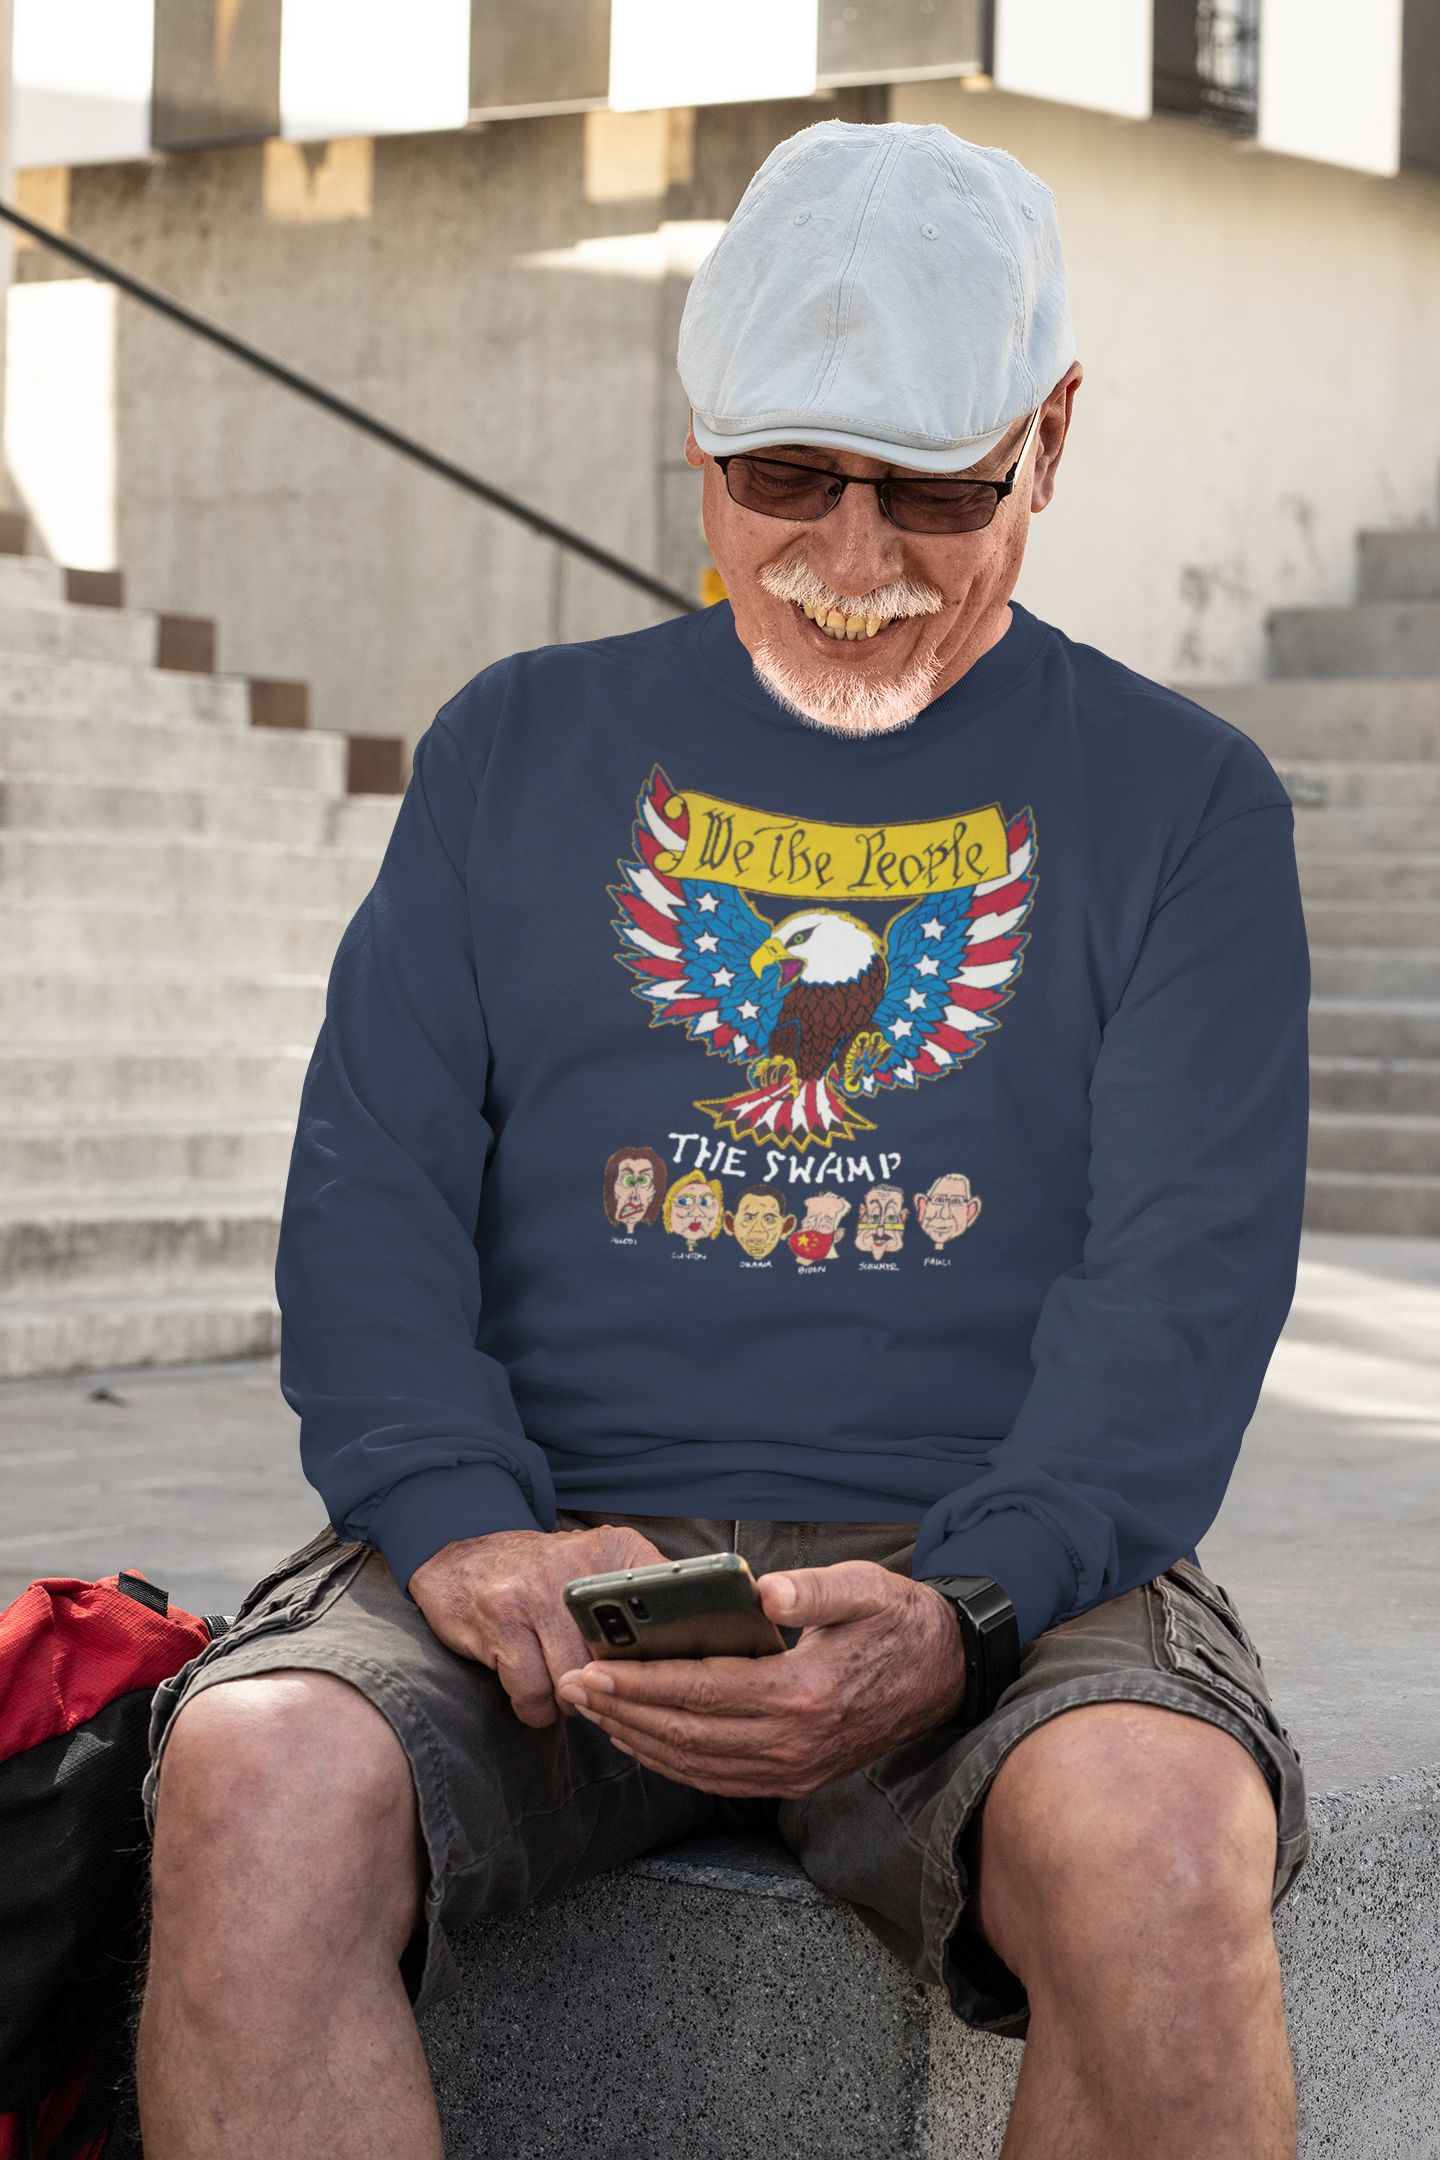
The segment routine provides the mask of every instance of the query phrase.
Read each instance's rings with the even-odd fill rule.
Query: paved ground
[[[1350,1787],[1440,1758],[1440,1241],[1315,1235],[1306,1239],[1298,1296],[1221,1517],[1202,1548],[1202,1560],[1238,1599],[1264,1654],[1274,1693],[1307,1760],[1313,1791]],[[0,1603],[38,1575],[93,1576],[137,1566],[191,1610],[230,1610],[267,1565],[319,1528],[322,1510],[299,1473],[294,1421],[270,1361],[0,1384]]]

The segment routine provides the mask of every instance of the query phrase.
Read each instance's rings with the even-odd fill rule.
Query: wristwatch
[[[1003,1694],[1020,1676],[1020,1645],[1017,1619],[1013,1605],[1001,1585],[986,1577],[951,1576],[921,1579],[947,1599],[955,1611],[961,1632],[966,1664],[966,1690],[957,1715],[965,1725],[975,1725],[991,1713]]]

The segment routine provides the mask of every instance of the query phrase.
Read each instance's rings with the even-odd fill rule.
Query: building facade
[[[20,203],[45,222],[671,584],[693,592],[707,564],[673,348],[689,278],[765,154],[790,132],[825,117],[934,123],[1014,153],[1056,192],[1086,381],[1058,498],[1034,532],[1020,597],[1050,619],[1152,675],[1182,682],[1259,676],[1269,610],[1350,598],[1356,530],[1433,523],[1440,475],[1440,41],[1436,0],[1378,0],[1363,16],[1313,0],[1104,0],[1083,10],[1051,0],[766,1],[777,30],[721,54],[705,43],[712,12],[675,0],[645,18],[643,0],[428,0],[339,11],[330,0],[124,1],[152,41],[147,145],[120,159],[81,92],[24,80],[25,0],[18,0],[16,129]],[[134,602],[220,621],[222,667],[309,679],[318,725],[414,738],[459,683],[504,652],[551,640],[612,634],[658,618],[651,601],[353,433],[37,247],[22,247],[11,292],[7,438],[12,477],[47,551],[94,568],[123,563]]]

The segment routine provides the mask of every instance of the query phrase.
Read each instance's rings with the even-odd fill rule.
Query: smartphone
[[[766,1656],[785,1650],[785,1642],[761,1606],[755,1581],[746,1559],[732,1552],[574,1579],[564,1587],[564,1603],[596,1658],[633,1659],[696,1658],[710,1656]]]

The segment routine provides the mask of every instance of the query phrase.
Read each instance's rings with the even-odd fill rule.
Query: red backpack
[[[226,1623],[170,1609],[166,1593],[136,1574],[121,1574],[96,1583],[67,1579],[38,1580],[0,1615],[0,2127],[0,2160],[99,2160],[127,2071],[127,2038],[141,1939],[147,1849],[140,1790],[147,1766],[150,1700],[156,1687],[201,1652]]]

